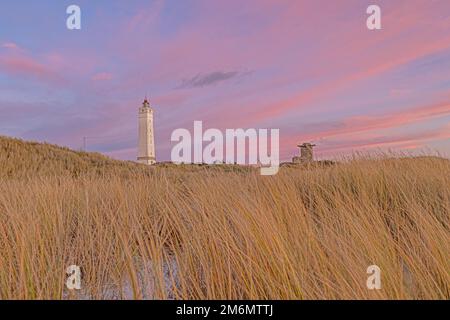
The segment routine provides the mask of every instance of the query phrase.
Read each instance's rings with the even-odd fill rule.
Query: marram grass
[[[450,161],[434,157],[392,159],[380,157],[376,159],[356,159],[333,165],[282,168],[276,176],[260,176],[259,171],[225,167],[158,166],[153,168],[111,160],[99,155],[80,153],[47,145],[32,144],[0,138],[0,299],[118,299],[122,298],[185,299],[450,299]],[[70,293],[65,287],[67,267],[74,264],[82,268],[82,291]],[[368,290],[366,268],[374,264],[381,268],[382,290]]]

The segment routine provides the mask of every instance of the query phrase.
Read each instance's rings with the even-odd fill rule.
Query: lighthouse
[[[154,139],[153,116],[153,110],[150,106],[149,100],[145,99],[142,105],[139,109],[138,124],[139,127],[138,132],[138,153],[137,162],[148,165],[152,165],[156,163],[155,150]]]

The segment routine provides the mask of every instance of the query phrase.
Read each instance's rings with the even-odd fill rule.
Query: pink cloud
[[[0,70],[2,70],[6,73],[13,76],[25,76],[54,83],[56,82],[61,83],[62,78],[51,64],[50,65],[46,59],[39,59],[31,55],[14,43],[7,43],[6,46],[9,50],[6,52],[0,53]]]
[[[12,49],[19,49],[19,47],[16,43],[10,42],[5,42],[7,43],[3,43],[1,47],[3,48]]]
[[[393,148],[400,150],[412,149],[425,146],[426,142],[432,141],[450,139],[450,126],[447,125],[440,128],[419,131],[414,133],[404,134],[378,135],[374,137],[354,136],[347,139],[341,139],[328,142],[327,145],[322,145],[322,149],[320,151],[321,155],[330,154],[334,154],[340,152],[350,152],[356,150],[380,149]],[[319,144],[318,148],[321,148]]]
[[[436,118],[450,116],[450,103],[442,103],[440,104],[426,105],[385,115],[373,116],[355,116],[347,118],[340,122],[319,124],[313,126],[313,132],[305,134],[285,136],[282,142],[286,152],[301,141],[314,141],[319,143],[318,150],[323,155],[331,155],[338,152],[347,152],[353,150],[396,147],[398,149],[404,149],[408,148],[412,145],[419,146],[425,145],[425,142],[450,138],[450,126],[446,125],[440,128],[431,129],[402,134],[385,132],[387,130],[395,130],[407,125],[421,123]]]
[[[380,55],[377,63],[372,63],[365,65],[358,66],[359,69],[364,71],[358,71],[321,85],[316,86],[297,95],[270,105],[263,108],[263,111],[257,113],[255,120],[261,121],[281,115],[290,110],[306,107],[317,100],[346,87],[350,87],[352,83],[356,83],[392,70],[400,66],[411,62],[415,60],[450,48],[450,35],[448,37],[427,45],[422,42],[418,42],[413,46],[410,45],[406,50],[399,48],[397,52],[390,55],[385,53]]]
[[[445,125],[438,128],[426,129],[409,133],[397,133],[383,134],[379,133],[371,134],[364,133],[356,135],[350,135],[346,137],[340,137],[336,139],[328,139],[317,143],[316,150],[317,159],[324,159],[341,154],[349,154],[355,152],[366,152],[375,150],[380,151],[392,150],[399,151],[405,150],[405,151],[425,148],[429,142],[438,141],[445,141],[450,139],[450,125]],[[282,159],[289,161],[298,151],[295,147],[297,142],[305,140],[296,140],[291,137],[286,137],[280,142],[283,147],[281,151]]]
[[[383,7],[389,9],[384,16],[385,29],[378,33],[370,33],[365,26],[365,11],[360,15],[360,19],[351,18],[337,21],[329,17],[341,17],[341,13],[352,10],[341,10],[342,3],[328,3],[324,7],[322,1],[312,2],[286,1],[250,1],[240,5],[236,0],[218,3],[202,2],[202,14],[191,24],[185,27],[167,41],[156,36],[145,49],[139,52],[139,61],[152,60],[147,58],[153,54],[162,61],[132,80],[125,82],[124,86],[134,87],[143,81],[150,82],[156,81],[165,82],[194,76],[202,72],[206,73],[218,70],[235,70],[243,67],[263,71],[282,66],[286,68],[282,74],[273,76],[268,80],[239,88],[235,93],[213,102],[216,113],[210,116],[216,119],[219,112],[222,124],[238,126],[272,121],[277,118],[289,117],[289,113],[312,108],[316,103],[340,93],[366,81],[378,78],[401,67],[450,48],[450,36],[442,31],[442,23],[436,22],[434,9],[430,9],[425,1],[411,1],[411,5],[405,6],[384,2]],[[226,17],[234,16],[236,12],[258,26],[257,33],[250,26],[251,38],[234,31]],[[294,94],[277,94],[280,88],[300,82],[308,82],[312,84]],[[347,1],[345,7],[364,7],[360,1]],[[260,98],[243,100],[244,94],[254,94],[261,91]],[[310,54],[295,61],[295,54],[303,51]],[[199,108],[199,114],[205,116],[204,110]],[[300,26],[309,25],[308,32]],[[125,43],[137,39],[124,39]],[[414,28],[414,35],[407,33]],[[236,120],[236,112],[242,115]]]
[[[22,74],[36,76],[40,77],[45,76],[50,76],[51,74],[47,67],[41,64],[35,60],[31,58],[25,57],[0,57],[0,68],[7,72],[14,74]]]
[[[376,116],[354,116],[344,120],[335,128],[320,130],[320,124],[318,131],[301,136],[301,140],[314,140],[339,136],[340,135],[353,134],[351,135],[377,130],[396,128],[409,124],[416,123],[432,119],[432,118],[448,116],[450,115],[450,103],[442,103],[431,105],[423,106],[397,112],[392,114]]]
[[[27,50],[17,47],[17,49],[0,52],[0,69],[9,75],[18,77],[23,76],[40,80],[47,82],[59,84],[69,81],[76,81],[77,77],[84,79],[94,72],[99,67],[100,59],[96,53],[89,52],[69,53],[62,51],[53,51],[41,54],[33,54]],[[93,75],[91,79],[95,81],[103,81],[112,80],[114,76],[110,73],[102,72]]]

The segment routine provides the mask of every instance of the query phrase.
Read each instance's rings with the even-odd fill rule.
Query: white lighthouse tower
[[[156,163],[155,150],[154,139],[153,116],[153,110],[150,106],[149,100],[145,99],[142,106],[139,109],[139,128],[138,151],[138,155],[137,159],[139,163],[147,164],[148,165],[152,165]]]

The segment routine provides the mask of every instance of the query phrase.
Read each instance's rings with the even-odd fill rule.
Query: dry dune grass
[[[20,148],[36,148],[29,144],[2,138],[0,146],[0,299],[120,298],[195,299],[450,299],[450,161],[437,158],[354,160],[332,166],[284,168],[274,177],[261,177],[256,170],[233,170],[223,167],[214,168],[164,167],[151,168],[109,160],[98,155],[80,154],[50,146],[36,145],[42,153],[38,160],[39,166],[20,157]],[[72,263],[83,267],[82,292],[68,293],[64,286],[66,279],[65,269]],[[368,290],[366,268],[374,263],[382,270],[382,290]],[[82,158],[90,165],[83,166]]]

